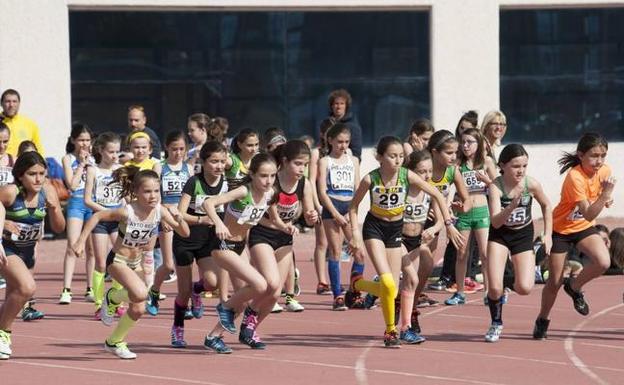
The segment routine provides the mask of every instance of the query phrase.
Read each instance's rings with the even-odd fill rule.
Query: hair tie
[[[144,138],[149,140],[151,144],[151,140],[148,134],[143,131],[134,131],[128,138],[128,143],[129,143],[133,140],[139,138]]]
[[[267,145],[271,145],[282,142],[287,142],[287,138],[282,135],[278,135],[274,137],[267,143]]]

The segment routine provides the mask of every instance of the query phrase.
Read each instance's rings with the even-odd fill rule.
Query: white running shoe
[[[108,295],[111,289],[109,289],[104,296],[102,305],[100,309],[100,315],[102,323],[107,326],[112,326],[116,312],[119,306],[118,304],[114,304],[109,301]]]
[[[290,312],[301,312],[305,309],[298,301],[293,298],[292,298],[286,302],[286,310]]]
[[[11,345],[11,334],[4,331],[5,330],[0,330],[0,360],[5,360],[9,359],[10,355],[12,354]]]
[[[499,340],[501,333],[502,335],[503,326],[502,324],[492,323],[485,336],[485,341],[488,342],[496,342]]]
[[[281,313],[284,309],[280,304],[276,302],[274,305],[272,311],[271,309],[271,313]]]
[[[105,341],[105,350],[114,354],[118,357],[122,359],[136,359],[137,355],[129,350],[126,342],[122,341],[117,343],[113,345],[109,345],[107,341]]]
[[[164,283],[171,283],[176,281],[177,280],[177,276],[175,272],[171,272],[163,282]]]
[[[65,305],[70,304],[71,304],[72,298],[72,293],[71,291],[63,290],[60,296],[59,300],[59,304]]]

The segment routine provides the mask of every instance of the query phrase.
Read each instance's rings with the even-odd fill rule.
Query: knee
[[[130,317],[135,320],[141,317],[145,312],[145,306],[143,302],[139,303],[131,303],[128,308],[128,312]]]
[[[605,256],[604,256],[598,260],[598,266],[602,274],[603,273],[610,267],[611,263],[610,257],[607,255]]]
[[[130,291],[128,293],[128,297],[131,303],[141,303],[145,301],[148,295],[148,292],[146,288],[141,288],[141,289]]]
[[[263,294],[263,293],[267,292],[268,288],[267,280],[266,282],[264,279],[260,279],[251,286],[254,291],[259,295]]]
[[[500,298],[503,294],[503,290],[502,286],[498,285],[494,285],[490,284],[488,289],[488,293],[487,294],[489,298],[495,298],[493,299]]]
[[[515,284],[514,285],[514,290],[517,294],[522,295],[529,295],[531,292],[533,287],[533,283],[517,283]]]
[[[396,284],[393,278],[391,273],[385,273],[380,276],[380,282],[382,290],[383,291],[390,294],[393,298],[397,296],[398,290]]]
[[[409,274],[404,274],[401,282],[402,288],[402,290],[409,291],[413,292],[416,288],[418,284],[418,278],[414,277]]]
[[[20,297],[25,299],[26,300],[32,298],[36,290],[36,285],[34,280],[30,279],[28,280],[20,283],[18,287],[16,287],[15,291]]]
[[[272,295],[276,293],[280,293],[282,288],[281,289],[280,281],[279,279],[275,279],[271,278],[266,280],[266,293]]]

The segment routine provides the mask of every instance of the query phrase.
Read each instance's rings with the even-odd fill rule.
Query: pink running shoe
[[[116,310],[116,315],[120,318],[125,314],[127,309],[123,306],[118,306]]]

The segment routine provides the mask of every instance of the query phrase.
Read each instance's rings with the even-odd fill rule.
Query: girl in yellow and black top
[[[534,339],[545,339],[550,321],[548,317],[562,283],[566,293],[572,298],[575,310],[582,315],[589,314],[589,308],[580,289],[587,283],[603,274],[610,265],[609,251],[594,226],[596,218],[604,208],[608,208],[613,202],[612,194],[616,181],[611,175],[611,170],[605,163],[608,147],[607,141],[597,133],[586,133],[580,139],[575,153],[565,153],[559,161],[562,174],[569,169],[561,189],[561,199],[553,212],[552,248],[549,260],[549,278],[542,293],[541,309],[536,321],[533,335]],[[566,257],[571,246],[575,246],[579,251],[588,256],[590,261],[576,278],[563,280],[563,274]]]
[[[376,156],[381,166],[364,177],[355,193],[349,209],[351,228],[353,236],[350,245],[354,251],[361,250],[365,246],[379,276],[379,282],[364,280],[361,274],[354,272],[351,278],[351,289],[368,292],[380,298],[385,324],[384,343],[386,347],[398,347],[400,343],[394,320],[394,300],[398,292],[397,285],[401,265],[402,251],[401,247],[403,220],[406,196],[409,188],[426,191],[441,207],[446,205],[444,198],[438,191],[417,175],[402,166],[404,160],[402,143],[397,137],[388,136],[381,138],[377,146]],[[365,220],[362,232],[358,229],[358,206],[368,191],[370,192],[371,208]],[[450,238],[458,246],[464,242],[453,225],[448,212],[444,210],[443,214]]]
[[[35,292],[35,283],[32,275],[28,269],[34,262],[33,257],[36,244],[43,235],[43,221],[45,216],[49,215],[51,228],[55,232],[62,232],[65,227],[65,221],[55,189],[46,182],[47,163],[37,152],[28,152],[18,158],[12,170],[15,183],[0,187],[0,229],[7,228],[0,243],[0,274],[5,277],[7,282],[6,293],[6,299],[0,310],[0,360],[7,360],[12,353],[11,346],[11,326],[16,316]],[[10,226],[4,219],[8,219],[12,222]]]
[[[117,326],[105,342],[105,349],[123,359],[134,359],[137,355],[128,349],[125,339],[131,327],[135,324],[145,311],[145,301],[147,297],[147,288],[142,278],[141,262],[143,258],[143,252],[153,247],[152,239],[156,237],[158,225],[162,222],[172,227],[176,232],[185,237],[190,235],[189,227],[175,207],[166,208],[160,205],[160,178],[153,170],[140,170],[136,167],[123,167],[113,172],[113,181],[120,184],[122,188],[122,196],[131,196],[132,202],[125,207],[97,212],[85,225],[79,239],[72,247],[77,256],[83,254],[86,239],[100,221],[119,222],[119,234],[106,260],[107,270],[111,277],[122,285],[122,289],[110,288],[105,295],[101,313],[101,320],[105,325],[110,326],[117,308],[122,301],[129,303],[128,311],[121,317]]]

